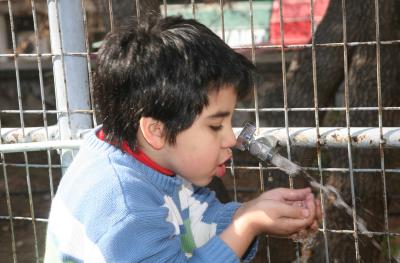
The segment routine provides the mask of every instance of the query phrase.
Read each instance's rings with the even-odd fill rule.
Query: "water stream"
[[[352,217],[353,215],[352,207],[347,204],[343,199],[341,195],[338,190],[334,186],[330,185],[323,185],[318,182],[304,169],[298,165],[277,153],[274,155],[270,161],[276,167],[285,172],[290,176],[299,176],[303,175],[307,180],[312,188],[319,190],[334,206],[340,208],[344,209],[347,214]],[[368,232],[365,221],[361,218],[357,217],[356,219],[357,229],[361,232]],[[372,234],[365,233],[370,237],[372,237]]]
[[[353,209],[343,199],[340,193],[334,186],[328,185],[323,185],[316,181],[305,169],[277,153],[277,139],[271,136],[261,136],[255,137],[256,127],[249,123],[245,125],[237,139],[236,148],[242,151],[247,150],[251,155],[257,158],[260,162],[272,164],[290,176],[305,176],[305,178],[309,183],[312,188],[319,190],[321,194],[329,200],[335,207],[342,208],[351,217],[353,217]],[[366,234],[370,237],[373,237],[368,232],[365,221],[357,216],[354,220],[358,231]],[[310,237],[305,239],[306,243],[313,237]]]

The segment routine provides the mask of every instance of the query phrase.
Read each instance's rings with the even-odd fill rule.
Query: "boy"
[[[318,210],[309,189],[292,190],[288,189],[278,189],[264,193],[258,198],[242,205],[234,202],[221,204],[205,186],[211,181],[213,176],[224,176],[226,162],[233,156],[230,148],[234,146],[236,140],[231,127],[231,120],[237,98],[241,98],[249,92],[255,69],[249,61],[229,48],[221,39],[204,26],[193,20],[186,20],[180,17],[152,18],[139,22],[134,22],[127,27],[107,35],[98,55],[98,63],[95,75],[94,95],[97,108],[103,120],[103,125],[88,135],[74,161],[62,179],[52,205],[49,221],[45,262],[227,262],[238,262],[241,258],[246,261],[254,257],[256,246],[255,237],[261,233],[286,236],[311,228],[315,229]],[[305,204],[306,209],[291,204],[294,203]]]

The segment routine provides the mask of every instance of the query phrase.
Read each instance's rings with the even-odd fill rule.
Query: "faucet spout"
[[[275,166],[286,173],[290,176],[294,176],[301,172],[301,167],[292,162],[279,154],[277,149],[278,141],[275,137],[271,136],[267,136],[255,138],[256,127],[248,122],[239,135],[236,144],[236,148],[242,151],[248,151],[251,155],[255,157],[262,162],[267,162]]]

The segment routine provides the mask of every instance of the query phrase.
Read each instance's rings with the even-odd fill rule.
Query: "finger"
[[[305,202],[306,206],[310,213],[309,220],[310,218],[310,224],[315,220],[317,211],[315,199],[313,194],[311,193],[309,193],[306,198]]]
[[[313,232],[317,232],[319,228],[318,222],[316,221],[314,221],[310,227],[310,230]]]
[[[311,188],[303,188],[301,189],[282,189],[282,196],[285,200],[292,201],[298,201],[306,199],[306,197],[310,192],[311,194]]]
[[[308,208],[306,207],[306,203],[303,201],[286,201],[284,202],[293,206],[304,208]]]
[[[284,218],[286,219],[282,219],[282,227],[286,230],[288,235],[291,235],[297,233],[297,235],[299,231],[306,229],[310,225],[307,219],[302,219]]]
[[[295,206],[290,205],[283,203],[281,203],[280,206],[280,213],[281,217],[289,218],[294,219],[305,219],[309,217],[310,216],[310,212],[309,209]]]
[[[311,226],[315,220],[315,222],[318,222],[317,213],[317,207],[315,199],[313,194],[311,193],[307,195],[307,198],[305,202],[306,206],[310,213],[310,216],[308,217],[309,221],[309,226]]]
[[[281,201],[282,199],[282,192],[286,190],[286,188],[275,188],[262,193],[260,196],[261,199],[270,200],[277,200]]]
[[[286,204],[294,206],[297,206],[301,207],[302,206],[298,205],[298,202],[302,202],[300,201],[295,201],[288,200],[284,201]]]

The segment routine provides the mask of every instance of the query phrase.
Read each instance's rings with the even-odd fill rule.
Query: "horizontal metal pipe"
[[[23,132],[21,128],[0,128],[1,134],[1,144],[10,144],[31,143],[36,143],[43,142],[47,141],[46,136],[48,133],[48,141],[55,141],[60,140],[59,129],[57,125],[47,126],[47,133],[45,127],[25,127]],[[78,130],[77,135],[77,139],[82,139],[85,134],[91,130],[89,129],[85,129],[81,130]]]
[[[347,108],[343,107],[321,107],[317,109],[315,107],[311,107],[305,108],[301,107],[303,108],[256,108],[258,109],[252,108],[239,108],[235,109],[235,111],[240,112],[256,112],[254,111],[263,112],[279,112],[290,111],[297,112],[314,111],[318,110],[319,111],[347,111],[345,110],[354,111],[378,111],[380,107],[351,107]],[[381,107],[381,110],[400,110],[400,107]]]
[[[12,153],[20,152],[43,151],[49,150],[70,149],[79,149],[79,148],[81,144],[82,140],[66,140],[62,141],[52,141],[24,143],[8,144],[1,144],[0,147],[0,153]]]
[[[1,128],[1,137],[0,152],[6,153],[11,152],[34,151],[38,151],[50,149],[74,148],[79,148],[81,140],[66,140],[62,141],[58,140],[58,126],[48,126],[49,141],[46,141],[46,135],[45,128],[41,127],[25,128],[25,137],[23,136],[22,129],[18,128]],[[353,147],[368,148],[378,148],[381,142],[379,127],[352,127],[350,130],[351,143]],[[319,142],[322,147],[335,147],[340,148],[347,147],[348,137],[347,132],[347,128],[339,127],[319,127],[320,138]],[[317,130],[313,127],[293,127],[288,129],[290,142],[291,146],[310,147],[315,147],[317,143]],[[386,148],[400,148],[400,127],[383,127],[383,143]],[[271,136],[277,139],[279,146],[286,146],[287,140],[286,128],[278,127],[280,128],[260,128],[257,137],[266,136]],[[79,138],[83,138],[84,134],[90,130],[79,130]],[[240,133],[241,128],[233,128],[236,136]]]
[[[42,113],[51,114],[56,114],[60,113],[63,114],[69,112],[65,110],[21,110],[23,111],[15,110],[0,110],[0,113],[5,114],[18,114],[22,112],[22,113],[27,114],[44,114]],[[87,110],[80,110],[76,109],[78,110],[70,110],[69,113],[76,113],[89,114],[93,114],[94,112],[94,111],[89,109]]]
[[[256,112],[254,111],[263,112],[286,112],[284,111],[293,112],[307,112],[312,111],[314,112],[317,108],[311,107],[307,108],[257,108],[259,109],[251,108],[238,108],[234,110],[237,112]],[[20,114],[21,112],[24,114],[42,114],[45,112],[47,114],[68,113],[64,110],[0,110],[0,114]],[[380,107],[349,107],[348,110],[350,111],[378,111]],[[344,107],[322,107],[317,110],[319,111],[346,111],[347,109]],[[77,109],[75,110],[70,110],[69,113],[93,114],[95,110],[89,109],[85,110]],[[386,111],[396,111],[400,110],[400,107],[392,106],[394,107],[381,107],[381,110]]]
[[[12,57],[10,58],[17,57],[22,57],[20,58],[29,57],[27,58],[34,57],[50,57],[61,56],[61,53],[38,53],[40,54],[34,53],[2,53],[4,54],[0,54],[0,57]],[[74,56],[81,57],[85,57],[89,54],[87,52],[62,52],[62,55],[67,56]],[[94,52],[93,53],[89,53],[93,55],[94,55],[98,54]]]
[[[22,128],[1,128],[1,143],[4,144],[31,143],[29,142],[41,142],[46,141],[46,129],[43,127],[26,127],[23,134]],[[56,140],[59,136],[58,135],[58,126],[48,126],[47,128],[49,139],[47,140],[52,141]]]
[[[351,143],[353,147],[368,148],[377,148],[382,143],[384,143],[385,148],[396,148],[400,147],[400,127],[383,127],[383,141],[381,142],[380,131],[378,127],[351,127],[350,130]],[[340,148],[347,147],[348,139],[348,129],[344,127],[319,127],[319,144],[323,147],[336,147]],[[289,138],[291,146],[314,147],[317,145],[317,132],[315,127],[289,127]],[[286,146],[287,138],[286,128],[260,128],[257,137],[267,136],[271,136],[278,140],[278,144],[282,146]],[[241,128],[237,129],[234,129],[237,136],[240,132]]]
[[[60,56],[61,54],[65,56],[78,56],[83,57],[88,55],[88,52],[69,52],[63,51],[65,52],[40,53],[39,55],[34,53],[31,54],[27,53],[4,53],[0,54],[0,57],[38,57],[36,56],[45,57],[49,57]],[[282,45],[259,45],[255,44],[254,48],[260,50],[264,49],[265,50],[281,50]],[[362,45],[371,46],[378,44],[376,41],[366,41],[364,42],[346,42],[347,46],[364,46]],[[343,47],[345,43],[341,42],[335,43],[317,43],[313,45],[316,47]],[[289,49],[296,49],[311,48],[313,44],[293,44],[291,45],[284,45],[284,48]],[[388,41],[380,41],[380,45],[390,45],[399,44],[400,40],[392,40]],[[251,46],[234,46],[233,49],[238,50],[251,50],[252,48]],[[90,52],[89,55],[93,55],[96,56],[98,52]]]
[[[284,44],[283,48],[287,50],[291,50],[307,48],[311,48],[314,44],[294,44],[288,45]],[[338,42],[336,43],[315,43],[314,46],[317,47],[342,47],[346,45],[342,42]],[[276,45],[270,44],[272,45],[255,45],[256,50],[257,49],[263,49],[278,50],[282,49],[282,46],[283,45]],[[367,41],[365,42],[348,42],[347,41],[346,46],[351,46],[372,45],[376,45],[377,41]],[[389,41],[380,41],[381,46],[382,45],[391,45],[400,43],[400,40],[393,40]],[[232,48],[236,50],[249,50],[253,48],[250,46],[233,46]]]
[[[317,172],[319,171],[327,173],[348,173],[350,170],[350,168],[333,168],[335,167],[330,168],[308,167],[301,167],[306,171],[313,172]],[[265,166],[262,167],[258,166],[240,166],[236,165],[235,164],[234,169],[239,170],[254,170],[258,171],[261,169],[266,171],[271,170],[280,170],[276,167],[272,166],[267,167]],[[351,170],[355,173],[381,173],[383,169],[379,168],[354,168]],[[396,173],[396,174],[400,173],[400,169],[385,169],[386,174],[387,173]],[[227,165],[227,169],[231,169],[231,167]]]

